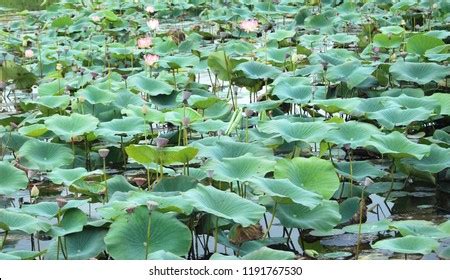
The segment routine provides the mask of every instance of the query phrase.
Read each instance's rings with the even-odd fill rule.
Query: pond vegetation
[[[450,4],[446,0],[354,1],[245,0],[225,1],[187,0],[169,1],[65,0],[47,4],[45,11],[17,13],[0,22],[0,259],[293,259],[450,259],[450,226],[450,140],[449,35]],[[0,1],[0,6],[22,10],[24,1]]]

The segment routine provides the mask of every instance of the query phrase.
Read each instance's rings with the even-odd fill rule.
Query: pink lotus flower
[[[245,20],[240,23],[240,28],[244,30],[246,32],[255,32],[257,29],[259,24],[257,20],[252,19],[250,20]]]
[[[154,13],[155,11],[154,7],[149,5],[149,6],[146,7],[145,10],[147,13]]]
[[[158,63],[159,57],[158,55],[146,54],[148,55],[144,55],[144,59],[145,63],[149,66],[153,66],[157,61]]]
[[[152,45],[152,41],[151,37],[147,37],[149,36],[145,37],[139,38],[137,42],[138,48],[148,48]]]
[[[95,15],[91,17],[92,21],[97,22],[99,22],[101,19],[99,16]]]
[[[151,19],[147,21],[147,25],[151,30],[155,30],[159,28],[159,21],[156,19]]]
[[[33,50],[29,49],[27,49],[24,54],[25,58],[31,58],[35,55],[34,54]]]

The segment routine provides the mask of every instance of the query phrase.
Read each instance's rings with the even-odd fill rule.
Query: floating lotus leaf
[[[282,119],[259,124],[259,128],[262,132],[271,133],[276,132],[287,142],[301,141],[307,143],[315,143],[319,142],[325,138],[327,133],[332,127],[326,123],[320,122],[291,122],[286,119]]]
[[[358,147],[362,147],[366,145],[367,141],[370,139],[371,135],[380,134],[378,128],[370,124],[362,122],[351,121],[345,123],[337,124],[335,129],[328,131],[325,138],[326,141],[342,146],[347,144],[354,149]]]
[[[438,173],[446,168],[450,167],[450,149],[442,148],[435,144],[431,144],[430,147],[430,154],[426,156],[420,160],[412,158],[405,159],[403,162],[404,163],[411,165],[417,170],[429,172],[434,173]]]
[[[85,168],[79,167],[80,168],[66,169],[57,168],[53,170],[47,175],[48,177],[53,183],[58,184],[63,184],[67,186],[71,185],[76,181],[89,174]]]
[[[258,223],[263,216],[266,210],[263,206],[257,204],[239,196],[235,193],[219,190],[211,186],[202,186],[186,191],[183,195],[186,199],[190,201],[197,210],[208,213],[220,218],[228,219],[240,224],[245,227]]]
[[[89,115],[83,115],[74,113],[69,116],[54,115],[50,117],[45,120],[45,124],[49,130],[53,131],[57,135],[67,141],[71,141],[72,137],[84,135],[95,130],[99,121],[96,117]]]
[[[24,171],[20,170],[21,169],[16,168],[8,162],[4,161],[0,161],[0,172],[1,176],[0,185],[0,195],[9,195],[21,189],[25,189],[28,184],[28,178]]]
[[[412,122],[417,121],[423,121],[428,119],[431,115],[431,111],[422,108],[410,109],[389,108],[382,110],[367,114],[369,118],[377,120],[381,125],[390,130],[397,126],[403,126],[408,125]]]
[[[378,168],[369,162],[371,161],[356,161],[352,162],[352,175],[350,175],[350,162],[344,161],[346,162],[340,162],[336,163],[337,172],[347,178],[351,177],[355,180],[361,181],[366,177],[376,178],[385,176],[388,173]]]
[[[402,221],[396,221],[391,223],[391,227],[397,230],[404,236],[410,236],[408,235],[417,236],[421,236],[435,238],[443,238],[450,237],[450,233],[443,232],[435,225],[432,222],[420,220],[406,220]]]
[[[104,240],[106,244],[108,253],[116,260],[137,260],[146,258],[146,246],[148,246],[148,254],[162,250],[181,256],[187,254],[191,246],[192,236],[189,228],[179,221],[172,215],[168,213],[164,214],[154,211],[151,213],[150,224],[150,236],[149,240],[147,239],[149,218],[149,212],[146,206],[141,206],[134,209],[133,213],[129,214],[124,214],[112,223],[108,232]]]
[[[390,72],[395,79],[400,81],[404,81],[413,82],[419,84],[426,84],[432,81],[438,82],[443,79],[450,74],[450,69],[448,66],[444,66],[434,63],[403,62],[402,61],[398,61],[390,67]]]
[[[388,231],[391,222],[392,221],[384,219],[386,220],[382,220],[374,222],[368,222],[361,224],[361,233],[364,234],[373,234],[381,232]],[[343,228],[345,232],[357,234],[359,231],[359,225],[357,224],[353,224],[355,225],[350,225]]]
[[[423,254],[423,255],[431,253],[433,251],[437,250],[439,243],[435,240],[431,238],[427,237],[419,236],[405,236],[405,237],[386,239],[377,242],[371,247],[375,249],[380,249],[392,251],[397,253],[410,254]]]
[[[62,167],[71,164],[74,159],[74,156],[71,149],[62,144],[58,144],[36,140],[32,140],[25,143],[20,149],[18,153],[21,159],[21,163],[29,168],[43,170],[41,171],[51,170],[55,168]]]
[[[242,63],[235,67],[234,71],[242,71],[247,78],[254,79],[273,79],[277,77],[281,72],[280,70],[272,66],[267,65],[262,63],[253,61],[248,61],[250,62],[246,62]]]
[[[285,159],[279,160],[275,166],[274,176],[278,179],[286,178],[296,185],[305,189],[322,195],[324,199],[330,199],[339,187],[339,179],[333,166],[330,161],[325,160],[314,157],[310,158],[294,158],[291,160]]]
[[[285,39],[293,37],[295,34],[296,33],[295,30],[284,30],[280,29],[275,32],[271,33],[268,34],[268,39],[271,40],[281,41]]]
[[[321,205],[319,205],[312,209],[298,204],[282,204],[277,207],[276,216],[284,227],[291,228],[312,229],[322,231],[328,231],[332,229],[340,222],[341,218],[339,211],[339,206],[337,202],[324,200]]]
[[[127,81],[128,83],[131,88],[135,88],[150,95],[150,96],[165,95],[169,95],[172,93],[173,89],[170,85],[162,81],[156,79],[150,78],[145,77],[141,75],[136,75],[129,77]]]
[[[406,48],[408,52],[417,54],[423,56],[426,52],[426,51],[436,47],[444,45],[443,41],[435,37],[427,35],[422,34],[418,34],[409,38],[406,43]]]
[[[240,181],[245,181],[249,179],[254,176],[263,176],[269,172],[272,171],[276,162],[263,157],[256,157],[250,154],[246,154],[246,155],[238,157],[232,158],[223,158],[220,162],[214,161],[204,166],[205,171],[206,170],[210,169],[214,170],[214,179],[222,181],[231,182],[239,180]]]
[[[89,227],[87,227],[81,232],[74,233],[68,235],[64,237],[64,251],[67,255],[69,260],[88,260],[97,257],[100,253],[106,249],[105,244],[103,240],[105,236],[107,231],[105,229]],[[57,255],[57,241],[55,238],[55,241],[51,243],[47,251],[46,255],[46,259],[55,260]],[[60,259],[63,257],[60,251]]]
[[[38,231],[42,231],[47,232],[50,228],[50,224],[49,224],[27,214],[19,213],[4,209],[0,209],[0,228],[5,231],[20,231],[25,233],[32,234]]]
[[[383,154],[387,154],[395,158],[414,157],[420,160],[430,152],[430,147],[426,145],[421,144],[417,144],[409,140],[400,132],[395,131],[391,133],[386,135],[372,135],[372,140],[368,141],[368,145],[375,147],[379,152]]]
[[[251,182],[250,187],[256,191],[263,193],[266,195],[271,197],[275,202],[283,204],[288,204],[293,203],[300,204],[307,207],[311,209],[315,207],[321,203],[322,197],[316,193],[305,190],[295,185],[286,179],[275,179],[259,178],[255,178],[249,181]]]

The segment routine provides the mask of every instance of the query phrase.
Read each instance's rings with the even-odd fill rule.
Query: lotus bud
[[[149,113],[149,109],[148,106],[144,105],[141,107],[141,111],[143,115],[147,115]]]
[[[91,72],[91,75],[94,80],[96,79],[99,74],[95,72]]]
[[[166,138],[159,137],[155,139],[157,148],[163,148],[168,144],[169,140]]]
[[[56,69],[57,71],[61,71],[63,69],[63,65],[61,63],[57,63],[56,65]]]
[[[140,177],[136,177],[132,179],[134,183],[140,187],[144,185],[147,181],[147,179]]]
[[[65,198],[59,197],[60,198],[56,198],[56,202],[57,204],[60,209],[64,207],[67,203],[67,200]]]
[[[254,113],[254,111],[250,109],[246,109],[245,108],[244,113],[247,118],[250,118]]]
[[[438,9],[438,5],[439,4],[435,3],[432,5],[432,9]]]
[[[190,118],[188,117],[183,117],[182,120],[182,125],[185,127],[189,127],[190,123]]]
[[[366,177],[364,180],[363,184],[366,188],[367,187],[373,184],[374,182],[370,177]]]
[[[400,25],[405,26],[406,24],[406,22],[403,18],[400,23]]]
[[[78,66],[74,64],[73,64],[71,68],[71,69],[73,72],[77,72],[78,70]]]
[[[378,47],[374,47],[373,50],[374,53],[379,53],[380,52],[380,48]]]
[[[108,155],[110,151],[109,149],[103,148],[101,149],[99,149],[98,152],[101,158],[105,159]]]
[[[38,197],[39,195],[39,189],[35,186],[37,185],[33,185],[32,190],[31,188],[30,196],[33,197]]]
[[[147,207],[149,211],[150,212],[151,212],[157,209],[159,205],[159,203],[155,201],[150,201],[152,200],[148,201],[147,202]]]
[[[188,100],[192,94],[192,92],[188,91],[183,91],[183,96],[182,94],[183,102],[184,102]]]
[[[31,58],[35,55],[34,54],[33,50],[29,49],[27,49],[24,54],[25,58]]]
[[[135,207],[129,207],[124,210],[129,214],[130,214],[134,213]]]
[[[420,29],[420,25],[418,23],[415,27],[415,29]]]
[[[405,57],[409,54],[407,52],[403,51],[402,52],[401,51],[399,55],[403,58],[407,58]]]
[[[214,172],[214,170],[213,169],[209,169],[206,171],[208,178],[213,178]]]

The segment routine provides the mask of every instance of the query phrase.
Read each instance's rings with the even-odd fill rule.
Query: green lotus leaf
[[[338,251],[336,252],[326,253],[322,255],[321,259],[339,259],[339,260],[347,258],[353,255],[352,254],[352,253],[344,251]]]
[[[33,125],[24,126],[19,129],[18,132],[23,135],[31,137],[39,137],[46,133],[48,131],[47,127],[43,124],[31,124]]]
[[[187,191],[198,186],[198,181],[196,178],[188,176],[180,175],[179,176],[171,177],[165,177],[161,180],[153,187],[153,191],[156,192],[173,192],[178,193]]]
[[[247,254],[240,259],[245,260],[291,260],[295,259],[295,254],[292,252],[287,251],[275,250],[267,247],[263,247],[259,249]]]
[[[396,35],[401,34],[405,32],[405,29],[399,26],[384,26],[379,28],[379,30],[384,34],[392,34]]]
[[[55,237],[58,236],[64,236],[72,233],[81,232],[84,226],[87,222],[87,217],[85,213],[81,210],[76,208],[72,208],[65,211],[60,223],[52,227],[51,231],[51,235]]]
[[[214,170],[214,179],[227,182],[240,181],[245,181],[249,179],[254,176],[263,176],[274,169],[275,161],[262,157],[257,157],[250,154],[246,154],[246,155],[233,158],[224,158],[220,161],[211,161],[204,166],[204,171],[209,169]]]
[[[185,163],[194,159],[198,152],[198,149],[193,147],[187,146],[168,147],[160,149],[156,147],[152,146],[140,145],[131,145],[125,148],[128,155],[133,159],[143,165],[148,166],[152,163],[162,164]]]
[[[106,247],[103,239],[105,236],[107,231],[105,229],[90,227],[85,227],[83,231],[70,234],[64,237],[64,251],[67,256],[69,260],[88,260],[97,257],[100,253],[106,249]],[[57,259],[57,240],[55,239],[49,246],[46,255],[46,259],[53,260]],[[62,259],[63,257],[61,251],[59,258]]]
[[[72,169],[65,169],[57,168],[53,170],[49,173],[47,175],[48,177],[53,183],[58,184],[63,184],[67,186],[71,185],[76,181],[82,178],[87,175],[88,175],[87,169],[80,167]]]
[[[338,173],[347,178],[353,178],[353,180],[360,181],[367,177],[376,178],[385,176],[387,173],[374,165],[369,161],[354,161],[351,165],[352,169],[350,172],[350,162],[345,161],[341,161],[336,163],[336,169]]]
[[[226,81],[230,81],[232,78],[232,71],[238,64],[237,60],[232,59],[223,51],[218,51],[210,54],[209,55],[207,61],[208,66],[214,74],[216,74],[220,80]]]
[[[7,254],[5,253],[0,253],[0,259],[2,259],[1,254],[8,255],[6,256],[8,260],[9,259],[13,260],[13,259],[17,258],[21,260],[36,260],[36,258],[44,254],[46,252],[44,251],[35,251],[19,250],[15,250],[13,251],[7,251]]]
[[[202,120],[202,116],[196,111],[190,108],[179,108],[175,109],[165,113],[165,121],[168,122],[175,124],[173,125],[181,126],[184,118],[189,118],[190,123],[194,123]]]
[[[367,114],[370,119],[374,119],[378,121],[381,125],[390,130],[397,126],[403,126],[408,125],[412,122],[417,121],[423,121],[428,119],[432,112],[422,108],[410,109],[390,108],[386,109]]]
[[[367,141],[370,139],[371,135],[375,135],[381,133],[378,128],[370,124],[362,122],[350,121],[349,122],[341,123],[336,125],[336,129],[329,130],[325,138],[326,141],[342,146],[347,144],[354,149],[358,147],[362,147],[366,145]]]
[[[450,95],[446,93],[434,93],[434,94],[430,96],[430,98],[435,100],[439,103],[441,107],[440,114],[449,116],[450,114]]]
[[[323,200],[322,204],[315,207],[316,208],[310,209],[302,205],[296,204],[281,204],[277,207],[276,216],[284,227],[291,228],[312,229],[322,231],[328,231],[333,229],[341,220],[341,216],[339,212],[339,204],[335,201]]]
[[[426,84],[432,81],[438,82],[443,79],[450,74],[450,67],[441,65],[434,63],[428,63],[408,62],[398,61],[390,67],[389,71],[396,80],[403,81],[414,82],[418,84]]]
[[[122,215],[112,223],[108,232],[104,240],[106,244],[108,253],[116,260],[137,260],[146,258],[146,252],[153,253],[162,250],[173,253],[178,256],[186,255],[191,247],[192,237],[191,233],[188,227],[175,218],[172,214],[167,213],[165,214],[155,211],[151,212],[151,217],[149,217],[149,212],[146,206],[141,206],[134,209],[133,213]],[[149,223],[150,218],[150,236],[148,240],[147,238]]]
[[[359,61],[350,61],[352,62],[347,62],[340,65],[330,67],[326,73],[327,79],[332,82],[346,82],[348,87],[351,88],[357,87],[363,83],[377,68],[370,66],[362,66]]]
[[[425,58],[426,56],[428,60],[433,61],[440,62],[448,60],[450,57],[450,44],[446,44],[446,45],[437,46],[437,47],[430,49],[428,49],[425,53]]]
[[[440,230],[438,226],[437,226],[431,222],[422,220],[404,220],[402,221],[395,221],[391,223],[391,227],[397,230],[404,236],[421,236],[435,238],[440,239],[438,238],[443,238],[450,237],[450,233],[447,233]]]
[[[63,213],[70,209],[74,209],[85,206],[89,200],[77,200],[73,199],[68,201],[64,207],[60,209],[56,202],[41,202],[34,204],[24,205],[21,210],[25,213],[35,216],[39,216],[48,218],[52,218],[57,216],[58,210]]]
[[[142,134],[146,128],[145,124],[143,119],[138,117],[128,117],[120,119],[114,119],[108,122],[103,122],[99,124],[99,128],[97,130],[98,134],[105,137],[113,135],[123,135],[132,136],[138,134]]]
[[[6,209],[0,209],[0,228],[5,231],[20,231],[24,232],[28,234],[32,234],[38,231],[47,232],[50,228],[50,224],[49,224],[27,214],[20,213],[11,211]]]
[[[395,158],[414,157],[420,160],[430,152],[430,147],[426,145],[421,144],[417,144],[407,139],[405,135],[399,132],[395,131],[391,133],[386,135],[372,135],[371,139],[367,144],[376,148],[379,152],[383,154],[387,154]]]
[[[286,178],[296,185],[305,189],[322,195],[324,199],[330,199],[339,187],[339,179],[331,162],[326,160],[320,159],[316,157],[312,157],[310,158],[294,158],[291,160],[285,159],[279,160],[275,166],[274,176],[278,179]]]
[[[450,260],[450,247],[445,247],[447,248],[444,248],[438,251],[438,255],[441,259]]]
[[[8,195],[12,194],[18,190],[27,188],[28,182],[28,178],[25,172],[15,167],[8,162],[4,161],[0,161],[0,172],[1,176],[0,185],[0,195]]]
[[[277,203],[286,204],[294,203],[302,205],[310,208],[311,209],[315,207],[321,203],[322,197],[316,193],[305,190],[295,185],[286,179],[277,179],[259,178],[255,178],[250,180],[250,188],[269,196]]]
[[[216,120],[208,119],[208,120],[201,122],[197,122],[190,125],[190,128],[200,133],[216,132],[221,130],[224,131],[227,129],[228,125],[229,124],[220,120]]]
[[[66,83],[64,79],[57,79],[51,82],[45,83],[40,84],[38,88],[38,94],[40,97],[49,96],[61,95],[64,93],[65,89]]]
[[[343,99],[337,98],[336,99],[316,100],[315,101],[309,103],[312,103],[318,106],[322,109],[329,113],[334,113],[339,112],[350,113],[362,103],[361,99],[357,98],[347,98]],[[366,102],[367,98],[363,101]]]
[[[349,221],[357,212],[360,207],[360,198],[358,197],[349,197],[340,203],[339,208],[339,210],[341,215],[341,219],[340,223],[344,223]]]
[[[0,252],[0,260],[21,260],[21,258],[20,257],[5,253]]]
[[[412,158],[404,159],[402,162],[413,166],[417,170],[429,172],[433,173],[437,173],[449,167],[450,167],[450,149],[442,148],[435,144],[431,144],[430,147],[430,154],[426,156],[420,160]]]
[[[36,101],[30,103],[35,103],[44,107],[52,109],[64,109],[68,107],[70,103],[71,99],[70,96],[64,95],[60,96],[45,96],[41,97]]]
[[[170,252],[164,251],[165,250],[160,250],[149,254],[147,258],[149,260],[184,260],[184,259]]]
[[[272,126],[273,129],[288,143],[296,141],[301,141],[307,143],[315,143],[319,142],[324,139],[327,133],[332,127],[324,122],[297,122],[293,123],[286,119],[281,119],[283,120],[270,121],[264,124],[264,123],[259,124],[259,127],[262,132],[271,133],[264,129],[268,126]]]
[[[31,140],[23,144],[18,153],[21,159],[21,163],[27,167],[32,169],[36,169],[44,171],[53,169],[71,164],[74,160],[74,156],[71,149],[62,144],[58,144],[36,140]]]
[[[361,224],[361,233],[364,234],[376,234],[376,233],[388,231],[391,221],[389,220],[384,219],[379,221],[373,222],[368,222]],[[343,229],[345,232],[357,234],[359,231],[359,227],[358,223],[353,225],[345,226]]]
[[[89,115],[83,115],[74,113],[69,116],[54,115],[50,117],[45,120],[45,124],[49,130],[53,131],[57,135],[64,139],[66,141],[71,141],[72,137],[84,135],[95,130],[99,121],[96,117]]]
[[[224,158],[234,158],[243,156],[247,154],[251,154],[254,156],[264,157],[269,158],[273,158],[273,152],[271,149],[252,143],[235,142],[232,140],[222,139],[215,139],[209,138],[214,141],[206,142],[194,142],[193,145],[199,149],[199,156],[211,158],[219,161]]]
[[[402,36],[398,35],[377,34],[376,34],[373,38],[373,44],[375,47],[388,48],[399,48],[403,40]]]
[[[349,44],[355,42],[357,43],[359,40],[359,38],[355,35],[350,34],[346,33],[338,33],[331,35],[329,38],[330,40],[339,44]]]
[[[130,184],[126,178],[121,175],[117,175],[107,180],[108,194],[110,198],[115,192],[125,192],[134,191],[138,190],[138,188]]]
[[[388,99],[388,100],[393,106],[399,105],[402,107],[410,109],[422,109],[430,111],[434,111],[439,112],[439,103],[435,100],[432,98],[428,98],[408,96],[404,90],[401,95],[395,98]]]
[[[150,96],[165,95],[169,95],[173,92],[173,87],[170,85],[160,80],[145,77],[141,75],[135,75],[128,78],[127,82],[131,88],[135,88],[150,95]]]
[[[450,234],[450,220],[447,220],[447,221],[440,224],[439,227],[440,230],[448,234]]]
[[[274,32],[268,34],[268,39],[271,40],[281,41],[285,39],[291,38],[296,34],[295,30],[285,30],[279,29]]]
[[[277,77],[281,72],[282,71],[272,66],[267,65],[262,63],[253,61],[248,61],[250,62],[245,62],[240,64],[233,69],[236,71],[241,71],[244,73],[245,77],[252,79],[273,79]]]
[[[133,105],[130,104],[126,109],[122,109],[122,114],[126,114],[129,117],[140,117],[144,119],[145,121],[153,123],[164,123],[165,121],[164,117],[164,113],[158,110],[152,109],[149,108],[144,105],[145,107],[141,106]],[[145,108],[145,115],[144,113],[144,109],[142,108]]]
[[[13,59],[3,59],[3,63],[0,66],[0,79],[3,81],[7,81],[12,80],[16,86],[16,89],[28,89],[32,87],[32,86],[36,84],[37,78],[34,74],[27,70],[26,68],[19,65],[14,62]]]
[[[445,44],[442,40],[432,36],[422,34],[418,34],[409,38],[406,43],[406,50],[410,53],[414,53],[419,55],[422,56],[426,53],[426,51],[436,47],[441,46]]]
[[[439,247],[439,243],[435,240],[431,238],[427,237],[419,236],[405,236],[405,237],[386,239],[377,242],[371,247],[375,249],[380,249],[392,251],[397,253],[410,254],[428,254],[435,250]]]
[[[234,193],[226,191],[222,191],[210,186],[201,186],[183,193],[183,197],[190,201],[197,210],[211,214],[217,217],[233,221],[240,224],[245,227],[258,223],[263,216],[266,210],[264,207],[241,197]]]
[[[73,24],[73,21],[71,17],[72,16],[66,15],[59,17],[53,20],[52,24],[50,25],[54,28],[65,28]]]
[[[82,90],[78,91],[77,96],[85,98],[90,104],[108,104],[114,101],[116,97],[116,95],[111,91],[102,89],[96,86],[90,85],[89,86]]]
[[[273,94],[277,96],[281,99],[286,99],[298,104],[304,104],[309,102],[312,98],[315,93],[313,86],[306,85],[299,83],[294,77],[289,79],[283,80],[276,85],[273,90]],[[322,87],[316,87],[317,91],[323,89]]]

